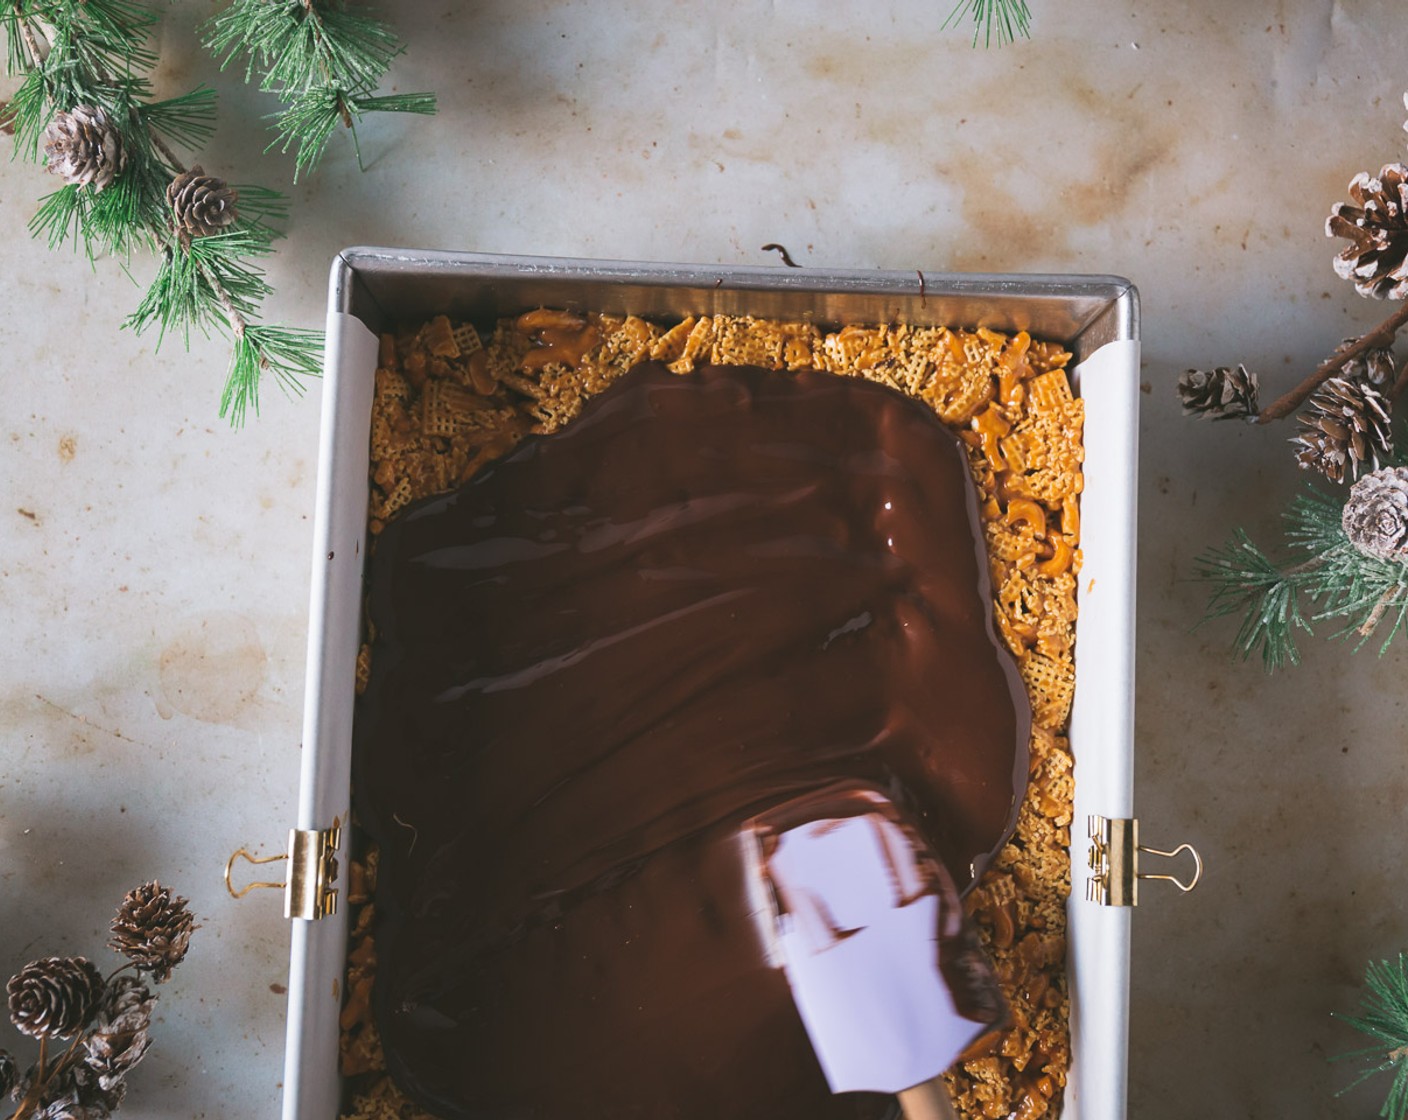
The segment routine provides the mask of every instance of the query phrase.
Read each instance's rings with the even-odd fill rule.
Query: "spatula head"
[[[992,971],[965,921],[951,877],[892,800],[873,788],[845,783],[787,803],[750,821],[747,832],[754,849],[763,936],[787,975],[800,1014],[833,1092],[859,1091],[898,1092],[942,1074],[980,1036],[1003,1024],[1007,1012]]]

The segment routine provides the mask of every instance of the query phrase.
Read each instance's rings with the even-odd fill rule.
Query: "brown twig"
[[[186,167],[177,157],[172,150],[152,129],[148,129],[148,134],[154,147],[160,152],[174,170],[178,177],[186,172]]]
[[[1391,602],[1401,590],[1400,585],[1392,585],[1385,590],[1376,602],[1370,614],[1357,629],[1357,633],[1365,638],[1370,637],[1378,626]]]
[[[242,340],[248,327],[248,322],[239,310],[227,290],[205,263],[197,259],[197,266],[229,319],[230,329],[237,339]],[[183,242],[183,249],[188,247]]]
[[[1392,345],[1400,328],[1408,321],[1408,300],[1393,315],[1358,339],[1354,344],[1333,354],[1296,388],[1282,396],[1260,412],[1256,423],[1264,424],[1290,415],[1322,384],[1349,362],[1370,349],[1388,347]],[[1396,395],[1402,386],[1396,383],[1392,392]]]
[[[34,67],[41,66],[45,58],[28,20],[23,13],[21,6],[17,1],[14,5],[16,13],[16,21],[23,39],[31,55]]]

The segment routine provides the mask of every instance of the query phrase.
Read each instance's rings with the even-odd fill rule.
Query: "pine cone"
[[[1355,204],[1335,203],[1326,224],[1327,236],[1346,238],[1352,242],[1335,258],[1334,267],[1338,275],[1353,282],[1361,296],[1401,299],[1408,295],[1408,166],[1394,162],[1383,167],[1376,179],[1361,171],[1349,184],[1349,192]]]
[[[89,1111],[80,1104],[76,1093],[70,1093],[51,1101],[37,1112],[33,1114],[35,1120],[90,1120]]]
[[[105,1028],[93,1031],[83,1042],[86,1049],[85,1064],[96,1076],[99,1087],[105,1091],[113,1090],[123,1083],[126,1074],[141,1061],[151,1043],[149,1017],[131,1016]]]
[[[120,1105],[126,1094],[126,1084],[121,1082],[109,1091],[99,1085],[97,1075],[84,1064],[65,1063],[58,1066],[57,1071],[51,1065],[47,1078],[38,1098],[39,1110],[31,1115],[33,1120],[107,1120]],[[12,1099],[20,1101],[28,1097],[38,1071],[36,1067],[31,1067],[12,1093]]]
[[[1370,385],[1337,377],[1328,380],[1309,398],[1307,410],[1297,416],[1302,428],[1291,442],[1298,446],[1297,457],[1302,469],[1316,469],[1332,482],[1343,482],[1347,468],[1353,478],[1366,469],[1376,469],[1392,450],[1389,408],[1386,398]]]
[[[22,1032],[36,1038],[69,1038],[89,1024],[97,1010],[104,988],[104,980],[97,967],[83,957],[63,958],[53,957],[31,962],[9,980],[7,988],[11,1021]]]
[[[1380,390],[1387,389],[1395,379],[1397,371],[1396,359],[1391,349],[1372,348],[1362,352],[1342,365],[1342,376],[1349,380],[1366,382]],[[1344,339],[1336,353],[1342,352],[1356,344],[1359,339]]]
[[[138,1015],[150,1021],[157,998],[140,979],[124,975],[115,977],[108,986],[100,1003],[95,1022],[99,1028],[114,1023],[129,1016]]]
[[[206,175],[198,164],[174,179],[168,186],[166,196],[178,229],[192,237],[201,237],[219,232],[236,221],[238,192],[221,179]]]
[[[14,1058],[8,1051],[0,1050],[0,1097],[8,1095],[18,1082],[19,1076],[18,1068]]]
[[[127,1072],[142,1059],[151,1043],[149,1031],[156,998],[141,981],[129,976],[115,978],[104,996],[91,1032],[84,1040],[86,1050],[85,1065],[95,1075],[99,1089],[105,1092],[120,1090]]]
[[[92,184],[95,194],[110,185],[126,165],[126,154],[121,137],[102,108],[80,104],[67,112],[59,111],[45,130],[45,154],[47,158],[47,170],[58,175],[67,183],[81,186]]]
[[[1212,371],[1188,370],[1179,377],[1178,390],[1185,415],[1199,415],[1216,420],[1252,417],[1259,412],[1258,376],[1240,364],[1235,370],[1220,366]]]
[[[196,927],[186,899],[174,894],[153,880],[129,892],[110,926],[113,936],[108,945],[134,962],[139,970],[150,974],[154,982],[160,984],[169,980],[175,967],[183,960],[188,950],[191,935]]]
[[[115,1105],[110,1105],[101,1097],[82,1094],[77,1091],[70,1091],[48,1101],[39,1111],[33,1114],[33,1120],[108,1120]]]
[[[1351,543],[1362,553],[1375,559],[1408,563],[1408,467],[1388,467],[1366,475],[1352,486],[1342,513],[1342,526]]]

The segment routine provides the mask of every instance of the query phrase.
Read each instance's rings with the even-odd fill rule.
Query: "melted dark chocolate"
[[[370,575],[370,615],[376,629],[372,681],[358,708],[354,779],[359,817],[381,846],[376,1011],[390,1069],[415,1100],[448,1119],[843,1120],[876,1114],[876,1098],[829,1094],[781,971],[768,965],[750,906],[742,822],[774,805],[843,779],[869,783],[906,809],[962,888],[1008,835],[1025,780],[1029,712],[1020,680],[993,637],[985,556],[963,449],[926,408],[880,385],[813,372],[783,375],[748,367],[706,367],[682,378],[648,362],[592,402],[564,432],[527,441],[458,490],[409,509],[380,535]]]

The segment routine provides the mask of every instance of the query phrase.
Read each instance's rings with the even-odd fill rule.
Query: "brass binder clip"
[[[1087,900],[1108,906],[1131,907],[1138,904],[1138,884],[1140,880],[1157,880],[1171,882],[1182,892],[1187,893],[1196,887],[1204,873],[1201,855],[1190,844],[1184,843],[1169,851],[1141,846],[1138,841],[1138,820],[1134,818],[1107,818],[1093,814],[1089,819],[1089,863],[1094,873],[1087,880]],[[1172,874],[1142,873],[1139,869],[1139,853],[1174,859],[1185,852],[1193,859],[1193,875],[1187,882]]]
[[[235,898],[241,898],[257,889],[283,889],[285,896],[284,917],[316,920],[336,913],[338,890],[333,886],[338,874],[337,850],[340,846],[341,834],[340,822],[335,820],[331,828],[318,830],[290,829],[287,852],[275,856],[256,857],[243,848],[232,854],[226,864],[224,878],[227,891]],[[234,865],[239,858],[256,865],[289,860],[289,874],[285,882],[255,881],[236,889],[232,880]]]

